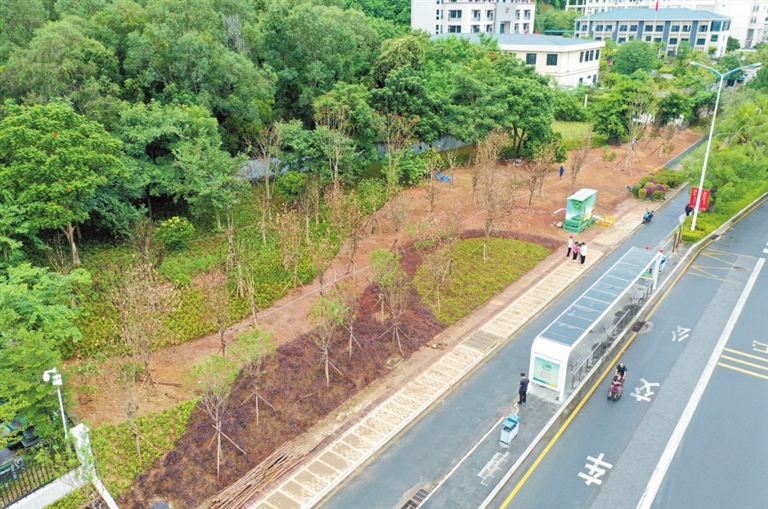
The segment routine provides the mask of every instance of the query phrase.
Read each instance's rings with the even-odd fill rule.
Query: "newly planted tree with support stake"
[[[216,443],[216,468],[217,478],[219,477],[222,457],[222,436],[244,454],[246,453],[222,431],[222,423],[233,383],[238,372],[237,363],[232,357],[228,359],[217,354],[209,357],[199,364],[194,366],[191,376],[191,381],[194,385],[198,394],[200,407],[211,419],[214,432],[213,438]]]

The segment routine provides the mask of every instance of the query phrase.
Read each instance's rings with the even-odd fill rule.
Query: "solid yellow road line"
[[[737,350],[731,349],[726,347],[724,350],[729,352],[750,358],[762,361],[768,363],[768,358],[758,356],[750,354]]]
[[[750,366],[759,369],[768,371],[768,367],[759,365],[757,364],[746,361],[741,360],[734,357],[727,356],[725,355],[721,355],[721,359],[725,359]]]
[[[634,332],[627,342],[618,353],[593,385],[585,396],[573,411],[531,466],[526,472],[509,495],[502,504],[499,509],[505,509],[516,495],[554,445],[570,424],[573,419],[590,398],[595,391],[603,382],[613,368],[614,364],[621,356],[631,344],[638,335]],[[712,241],[710,240],[699,248],[695,256],[692,257],[688,263],[678,274],[676,278],[649,312],[645,319],[646,323],[649,320],[677,283],[682,276],[686,274],[691,265],[701,252],[704,249],[710,245]]]
[[[768,375],[764,375],[747,370],[725,364],[718,362],[717,365],[726,368],[739,372],[768,380]]]

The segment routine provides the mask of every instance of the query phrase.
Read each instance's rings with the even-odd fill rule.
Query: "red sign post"
[[[706,211],[707,209],[710,195],[710,191],[707,189],[702,189],[701,200],[699,204],[699,211]],[[691,192],[689,204],[692,208],[696,207],[698,198],[699,188],[693,187]]]

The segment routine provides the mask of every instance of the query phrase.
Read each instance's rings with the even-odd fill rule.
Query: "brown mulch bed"
[[[223,459],[220,478],[216,478],[214,431],[210,418],[198,408],[192,413],[187,430],[177,443],[175,449],[168,454],[149,472],[138,477],[130,490],[119,501],[120,507],[142,509],[147,506],[147,501],[156,496],[172,501],[178,507],[195,507],[254,467],[283,443],[297,437],[373,381],[387,374],[386,362],[392,355],[401,355],[397,345],[392,342],[389,321],[378,321],[379,295],[377,287],[371,283],[358,302],[358,318],[354,325],[355,336],[361,346],[355,345],[350,358],[345,337],[339,337],[332,352],[332,361],[343,375],[331,369],[331,385],[327,387],[317,348],[311,334],[303,334],[293,341],[280,346],[266,365],[259,383],[259,392],[275,409],[261,403],[259,409],[259,425],[256,427],[256,409],[253,398],[242,404],[251,394],[251,389],[242,377],[236,382],[222,427],[223,432],[247,452],[245,456],[222,438]],[[401,327],[409,339],[402,341],[403,355],[408,357],[445,328],[423,304],[414,291],[410,307],[405,314]],[[409,265],[414,265],[413,255],[409,254]]]

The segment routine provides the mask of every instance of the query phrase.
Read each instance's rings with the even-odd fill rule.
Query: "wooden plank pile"
[[[217,494],[210,502],[210,509],[240,509],[245,507],[254,496],[296,464],[304,455],[297,452],[286,442],[278,448],[262,462],[238,480]]]

